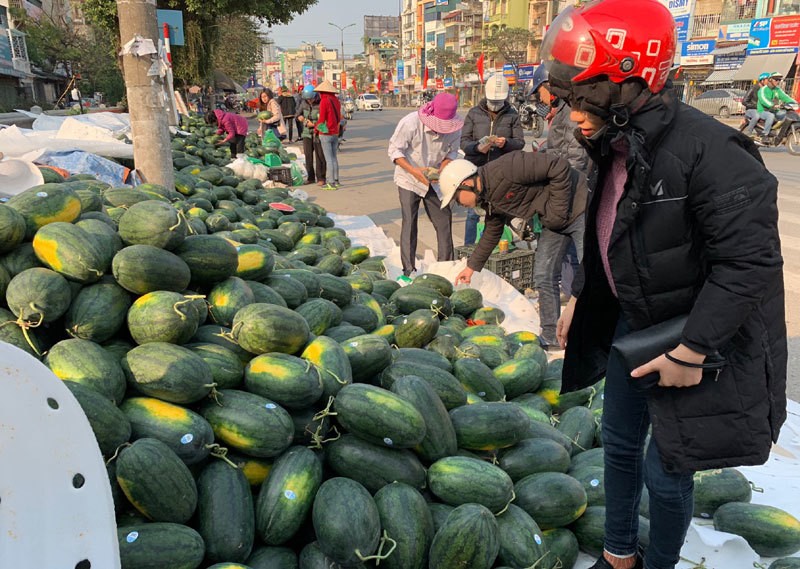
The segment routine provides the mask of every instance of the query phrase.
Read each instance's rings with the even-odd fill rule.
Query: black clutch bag
[[[638,331],[633,332],[613,342],[611,349],[612,353],[616,354],[623,363],[628,373],[629,380],[634,388],[640,391],[646,391],[656,386],[660,379],[659,374],[654,372],[639,378],[630,377],[631,371],[674,348],[679,344],[688,316],[682,315]],[[706,363],[689,366],[703,369],[703,378],[709,377],[716,378],[725,363],[725,359],[718,355],[711,355],[706,358]]]

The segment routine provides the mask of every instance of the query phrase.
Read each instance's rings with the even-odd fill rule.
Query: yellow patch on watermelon
[[[292,377],[291,369],[289,370],[280,364],[273,363],[269,358],[256,358],[251,361],[249,368],[249,372],[260,374],[266,374],[275,379],[282,380]]]
[[[155,399],[142,399],[137,403],[152,416],[156,418],[171,422],[187,423],[191,421],[188,411],[182,407]]]
[[[252,439],[248,438],[232,428],[221,425],[219,425],[214,428],[215,435],[221,440],[239,449],[247,449],[252,446],[253,442]]]
[[[132,505],[142,514],[148,518],[152,519],[149,513],[144,506],[137,502],[133,497],[131,493],[131,482],[121,477],[117,476],[117,481],[121,489]]]
[[[238,261],[237,271],[247,271],[262,267],[265,263],[265,255],[260,251],[251,251],[253,250],[242,253],[239,254]]]
[[[210,299],[211,304],[215,306],[223,307],[228,305],[229,299],[229,295],[222,293],[217,293],[212,295]]]
[[[467,404],[471,405],[472,404],[480,403],[484,401],[481,397],[474,393],[468,391],[467,394]]]
[[[303,352],[301,357],[306,360],[310,361],[316,365],[320,365],[322,358],[322,354],[324,353],[324,349],[320,344],[315,342],[311,342]]]
[[[52,269],[57,272],[63,269],[63,264],[58,255],[58,250],[59,246],[58,242],[52,239],[41,238],[38,233],[34,236],[33,243],[34,250],[37,256],[41,260]]]
[[[243,222],[242,224],[242,228],[257,231],[260,229],[257,225],[247,222]]]
[[[549,389],[545,389],[537,393],[541,396],[552,406],[556,406],[558,404],[560,396],[558,390]]]
[[[519,362],[514,360],[511,360],[502,364],[495,369],[495,375],[512,375],[518,372]]]
[[[466,338],[467,340],[479,346],[498,347],[503,347],[504,339],[496,336],[488,335],[477,335]]]
[[[536,342],[538,340],[538,336],[535,333],[527,331],[521,331],[517,333],[516,339],[521,342],[530,343]]]
[[[81,204],[79,198],[67,198],[63,208],[59,211],[50,215],[34,215],[30,218],[37,227],[41,227],[48,224],[56,222],[73,222],[81,215]]]
[[[391,336],[395,330],[395,325],[387,324],[373,331],[373,335],[375,335],[386,338]]]
[[[284,490],[282,499],[292,501],[286,495],[287,491],[293,493],[294,497],[308,495],[310,477],[301,473],[289,476],[285,481],[283,486]]]
[[[370,401],[378,405],[397,411],[405,412],[408,408],[408,404],[404,401],[395,396],[374,391],[366,391],[365,394]]]
[[[272,468],[271,464],[266,463],[253,460],[249,460],[239,465],[243,473],[251,486],[257,486],[262,484],[268,476]]]
[[[140,297],[134,302],[134,306],[140,308],[146,306],[159,298],[151,292],[144,295]]]

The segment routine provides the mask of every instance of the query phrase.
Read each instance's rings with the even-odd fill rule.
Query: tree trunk
[[[156,183],[174,189],[174,175],[168,123],[168,107],[165,97],[165,87],[164,80],[157,76],[148,76],[148,71],[159,54],[138,57],[130,54],[122,55],[124,74],[134,147],[134,164],[146,182]],[[156,5],[154,0],[117,0],[121,45],[123,46],[137,35],[152,40],[157,49],[159,36],[156,13]]]

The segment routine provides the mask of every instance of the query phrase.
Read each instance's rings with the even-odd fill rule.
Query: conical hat
[[[327,80],[323,80],[314,90],[317,92],[337,93],[339,91]]]

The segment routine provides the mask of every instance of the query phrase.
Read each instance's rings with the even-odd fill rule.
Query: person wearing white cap
[[[421,201],[437,235],[437,261],[453,261],[452,217],[450,208],[441,208],[442,202],[431,182],[437,172],[458,156],[463,121],[457,114],[457,99],[452,94],[442,93],[417,111],[410,113],[400,120],[390,141],[388,154],[395,166],[394,180],[398,188],[402,219],[400,247],[404,278],[400,280],[405,282],[415,270],[419,206]]]
[[[481,166],[509,152],[523,149],[525,144],[524,135],[518,112],[508,103],[509,85],[507,80],[501,73],[489,75],[484,86],[485,97],[467,113],[461,135],[461,148],[464,152],[466,159],[477,166]],[[467,211],[465,226],[464,245],[470,245],[475,242],[477,225],[480,217],[473,208]]]
[[[442,208],[447,208],[453,199],[462,206],[473,208],[478,207],[486,211],[485,230],[479,242],[467,261],[467,267],[456,276],[456,284],[470,284],[473,273],[482,269],[501,237],[505,226],[514,218],[531,219],[535,214],[539,214],[542,224],[549,229],[558,230],[568,226],[574,216],[571,210],[574,196],[581,194],[586,195],[587,188],[585,180],[573,169],[565,159],[550,154],[515,151],[479,167],[464,159],[453,160],[440,173],[440,184],[442,196]]]

